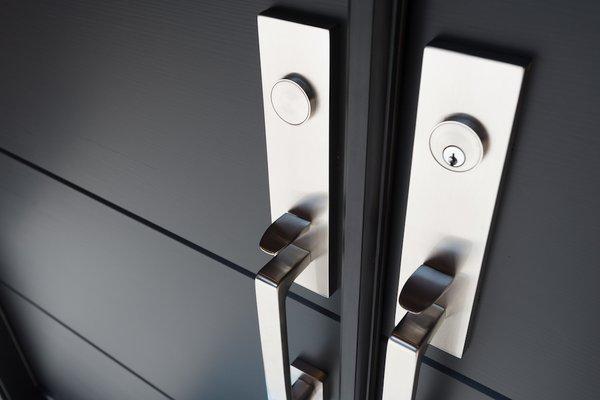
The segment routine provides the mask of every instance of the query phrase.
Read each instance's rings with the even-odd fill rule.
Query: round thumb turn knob
[[[276,82],[271,89],[271,103],[275,112],[282,120],[291,125],[300,125],[310,118],[315,105],[315,98],[313,90],[307,81],[301,76],[297,74],[290,74]]]

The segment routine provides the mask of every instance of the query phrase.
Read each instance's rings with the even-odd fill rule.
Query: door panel
[[[265,396],[253,279],[223,266],[195,251],[5,156],[0,156],[0,211],[3,222],[0,228],[2,261],[0,276],[5,285],[41,307],[58,320],[174,398],[183,400],[203,398],[218,399],[244,398],[262,400]],[[331,399],[338,399],[339,339],[338,317],[326,311],[324,315],[292,299],[287,299],[290,352],[292,359],[299,355],[328,372]],[[95,385],[96,374],[91,370],[79,377],[89,385]],[[37,344],[35,328],[25,324],[24,335]],[[42,358],[37,368],[43,369],[50,365]],[[51,338],[40,338],[42,351],[46,340],[60,340]],[[72,355],[74,363],[85,362]]]
[[[38,372],[38,379],[54,400],[63,399],[91,400],[110,399],[135,400],[139,399],[158,400],[169,399],[166,395],[148,385],[143,378],[134,376],[124,367],[116,363],[100,350],[93,347],[58,322],[18,295],[5,287],[0,287],[0,294],[10,313],[11,319],[16,322],[19,337],[28,350],[26,354]],[[418,400],[430,400],[442,398],[446,400],[482,400],[490,398],[426,365],[422,369],[421,380],[422,388],[419,392]],[[246,386],[243,399],[264,399],[263,394]],[[211,393],[210,400],[231,399],[226,391]]]
[[[0,358],[3,362],[0,362],[0,399],[6,399],[10,394],[11,398],[28,399],[41,399],[41,393],[30,369],[23,356],[22,351],[14,333],[14,329],[9,325],[5,312],[0,308]]]
[[[39,382],[53,399],[111,399],[134,400],[140,399],[157,400],[164,400],[168,398],[122,367],[48,316],[31,304],[2,285],[0,294],[12,320],[17,328],[17,333],[20,341],[26,349],[26,356],[35,369]]]
[[[478,391],[453,379],[426,365],[422,367],[420,374],[419,387],[415,400],[489,400],[490,397],[485,395]]]
[[[404,217],[402,208],[405,201],[423,48],[435,37],[446,36],[460,42],[477,41],[479,46],[497,46],[495,50],[531,56],[533,64],[514,135],[515,139],[501,194],[494,233],[491,238],[481,287],[479,308],[472,322],[471,341],[463,359],[458,360],[432,348],[427,355],[512,399],[596,399],[600,397],[599,367],[600,345],[596,339],[598,321],[590,315],[600,304],[597,287],[600,271],[597,267],[600,215],[597,210],[600,194],[598,162],[600,139],[596,132],[600,119],[597,109],[600,99],[600,82],[597,78],[599,26],[597,22],[600,6],[597,2],[578,2],[575,8],[562,1],[473,1],[449,2],[435,1],[408,2],[404,81],[394,199],[395,204],[392,239],[394,251],[389,265],[399,266]],[[395,298],[389,297],[387,314],[391,331]],[[390,277],[389,282],[397,283],[397,278]],[[387,293],[396,293],[391,286]]]
[[[10,63],[0,63],[0,84],[4,90],[0,102],[0,146],[164,228],[255,274],[269,258],[258,251],[257,242],[270,222],[266,150],[263,116],[256,15],[272,5],[269,1],[214,1],[175,1],[127,2],[65,1],[58,3],[12,2],[0,12],[1,50]],[[310,12],[345,20],[347,9],[346,0],[288,1],[292,7],[295,3]],[[297,292],[335,312],[339,310],[338,296],[325,300],[300,287]],[[342,36],[336,46],[344,46]]]

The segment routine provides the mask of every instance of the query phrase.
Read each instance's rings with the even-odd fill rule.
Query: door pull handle
[[[409,182],[398,282],[398,300],[395,306],[394,328],[387,342],[382,400],[411,400],[415,398],[421,361],[429,345],[461,359],[465,351],[491,226],[519,99],[528,61],[513,57],[484,57],[492,54],[471,49],[465,54],[466,46],[435,40],[424,49]]]
[[[268,400],[323,400],[325,373],[300,359],[295,360],[290,364],[286,320],[286,298],[292,282],[328,299],[335,292],[337,281],[331,262],[330,202],[330,140],[332,124],[331,111],[333,80],[331,76],[332,40],[335,21],[307,16],[307,24],[302,23],[302,14],[275,8],[264,11],[257,17],[257,21],[268,171],[271,224],[264,233],[259,246],[266,253],[274,256],[258,273],[255,280],[256,299],[263,361]]]
[[[436,303],[448,288],[453,280],[452,276],[426,265],[421,265],[411,276],[404,285],[400,295],[399,304],[408,312],[397,325],[388,340],[385,367],[384,384],[382,400],[411,400],[415,398],[421,361],[429,343],[443,320],[445,313],[445,308]]]
[[[274,256],[258,273],[255,279],[256,298],[263,362],[268,398],[270,400],[323,400],[323,384],[326,374],[299,358],[290,365],[287,335],[286,310],[285,301],[291,285],[298,276],[311,263],[311,253],[295,244],[295,240],[308,230],[310,222],[293,214],[288,212],[272,223],[261,238],[260,245],[261,250]]]

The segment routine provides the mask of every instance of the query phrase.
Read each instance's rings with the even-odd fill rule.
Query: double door
[[[598,302],[596,290],[598,167],[594,109],[600,90],[595,74],[598,5],[584,2],[565,13],[565,2],[321,1],[274,3],[255,1],[113,1],[7,2],[0,11],[0,209],[0,291],[2,307],[40,393],[51,399],[265,399],[289,373],[289,394],[298,375],[264,354],[273,351],[291,364],[297,358],[325,373],[323,395],[326,400],[377,399],[394,383],[417,371],[404,395],[418,382],[416,399],[597,399],[595,324],[590,312]],[[425,160],[441,174],[462,174],[438,163],[433,154],[417,153],[420,125],[429,133],[442,120],[421,120],[427,49],[441,48],[440,39],[455,52],[522,68],[533,66],[516,96],[520,106],[504,131],[508,156],[497,160],[493,194],[482,229],[478,267],[466,297],[454,297],[453,286],[429,303],[443,306],[449,311],[419,362],[388,366],[390,338],[403,316],[399,294],[420,265],[405,262],[414,207],[413,174]],[[292,171],[302,157],[302,141],[289,148],[273,146],[275,122],[305,129],[326,110],[326,162],[326,198],[327,218],[316,218],[302,207],[286,207],[295,217],[327,224],[326,253],[302,242],[298,247],[327,262],[326,283],[310,278],[312,258],[277,310],[287,313],[286,330],[273,330],[282,320],[257,305],[257,276],[284,248],[260,250],[261,237],[283,213],[280,191],[290,194],[303,185],[282,186],[275,159],[289,159]],[[292,79],[308,96],[310,119],[283,121],[271,99],[272,82],[265,79],[266,62],[257,20],[268,9],[272,18],[328,32],[327,86],[308,80],[316,94]],[[461,355],[447,345],[454,304],[468,304],[467,327],[460,339]],[[459,103],[455,112],[475,115],[487,127],[480,166],[487,168],[496,140],[485,117]],[[319,60],[303,59],[287,72],[307,77]],[[448,272],[424,256],[421,262],[455,276],[451,285],[463,282],[460,267]],[[20,379],[1,380],[7,392]],[[324,161],[307,156],[307,169]],[[285,333],[274,344],[272,332]],[[449,194],[431,191],[438,199]],[[291,245],[304,231],[285,242]]]

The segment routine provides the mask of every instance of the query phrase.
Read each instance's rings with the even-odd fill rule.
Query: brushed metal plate
[[[446,308],[447,316],[432,341],[432,345],[457,357],[463,355],[483,260],[509,143],[525,70],[524,65],[484,58],[429,45],[424,51],[405,226],[401,260],[398,294],[410,275],[420,266],[432,260],[445,260],[455,267],[455,280],[439,303]],[[486,131],[484,156],[480,164],[471,170],[463,172],[449,171],[438,164],[432,155],[429,146],[430,133],[437,124],[458,113],[467,114],[477,119]],[[399,322],[407,312],[398,304],[394,323]]]
[[[330,73],[331,33],[329,28],[308,25],[264,15],[258,15],[258,28],[267,153],[271,217],[272,221],[290,211],[312,222],[309,231],[296,241],[297,245],[311,252],[313,260],[297,279],[295,283],[328,298],[335,290],[329,266],[329,251],[330,241],[329,228],[330,178],[329,174],[330,134]],[[300,125],[291,125],[283,121],[276,113],[271,104],[271,89],[277,81],[292,73],[299,74],[306,79],[314,91],[315,105],[311,117]]]

